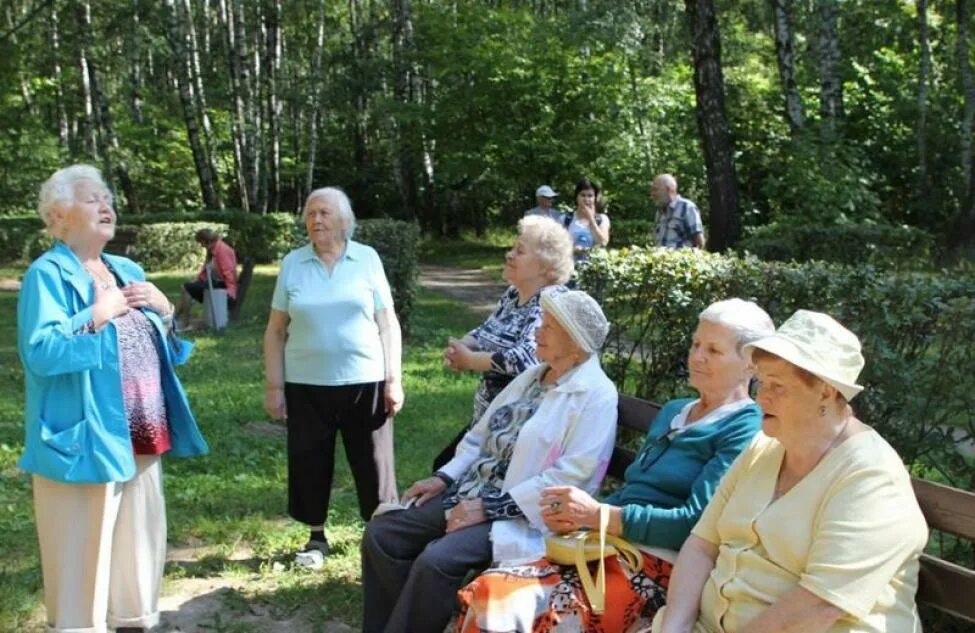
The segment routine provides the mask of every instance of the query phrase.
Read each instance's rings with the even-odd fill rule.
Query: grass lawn
[[[286,477],[283,428],[268,421],[262,407],[263,391],[261,341],[276,268],[258,266],[241,320],[221,336],[193,331],[186,336],[197,344],[191,360],[179,372],[212,453],[204,458],[164,460],[170,547],[188,554],[167,565],[164,593],[176,591],[193,578],[232,581],[232,589],[220,593],[225,611],[204,624],[212,631],[260,631],[252,625],[236,621],[236,615],[258,610],[279,618],[296,617],[317,624],[336,619],[357,627],[361,618],[361,594],[358,547],[363,524],[357,513],[355,490],[344,457],[339,457],[328,529],[333,552],[322,571],[311,572],[291,567],[291,553],[307,539],[304,527],[288,520],[284,513]],[[439,355],[448,336],[461,334],[480,320],[459,303],[421,290],[418,298],[412,337],[406,342],[404,362],[406,405],[396,421],[396,456],[400,490],[428,473],[431,459],[468,419],[476,377],[456,375],[443,371]],[[32,513],[29,477],[15,467],[22,448],[23,380],[16,349],[16,292],[0,291],[0,568],[0,631],[34,632],[42,630],[41,580]],[[153,275],[153,280],[173,298],[189,273]],[[2,273],[15,276],[21,271],[7,268]]]
[[[485,236],[477,236],[472,233],[465,233],[456,238],[425,237],[420,246],[420,258],[423,263],[469,269],[480,269],[488,271],[502,271],[505,254],[513,245],[517,237],[517,229],[513,226],[510,230],[490,229]]]

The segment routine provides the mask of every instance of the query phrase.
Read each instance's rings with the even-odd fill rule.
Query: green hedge
[[[631,249],[596,252],[583,272],[581,283],[599,299],[612,325],[605,361],[608,372],[622,391],[662,402],[689,391],[684,370],[686,355],[699,312],[712,301],[733,296],[752,299],[767,310],[778,324],[800,307],[828,312],[860,336],[867,364],[860,380],[867,388],[853,403],[858,415],[888,438],[908,464],[916,466],[923,474],[969,490],[975,483],[975,464],[957,453],[952,434],[975,436],[975,332],[975,276],[968,274],[901,273],[881,270],[870,265],[850,266],[813,262],[804,264],[771,262],[705,253],[689,249]]]
[[[296,216],[288,213],[274,213],[263,215],[239,211],[206,211],[197,213],[157,213],[140,216],[125,216],[119,220],[122,225],[137,225],[168,223],[201,223],[206,226],[222,225],[226,227],[222,232],[228,243],[232,245],[240,258],[253,257],[257,263],[270,263],[278,261],[289,250],[293,243],[294,228],[296,224]]]
[[[37,215],[30,216],[12,216],[0,217],[0,262],[27,261],[35,257],[49,246],[51,241],[44,231],[44,224]]]
[[[880,266],[905,269],[930,267],[934,253],[934,239],[931,234],[915,227],[872,223],[825,225],[786,223],[776,223],[756,228],[736,245],[736,251],[751,253],[764,260],[789,261],[804,261],[817,260],[856,265],[868,263]]]
[[[159,213],[137,216],[124,216],[119,219],[116,242],[123,245],[112,247],[117,252],[125,252],[125,246],[133,246],[136,232],[146,243],[146,251],[151,254],[148,260],[133,257],[148,269],[194,268],[202,261],[202,250],[194,243],[194,232],[200,228],[209,227],[220,232],[233,247],[241,258],[251,256],[259,263],[277,262],[293,245],[296,222],[294,215],[283,213],[261,215],[235,211],[222,212],[180,213]],[[34,258],[50,246],[51,241],[44,231],[43,223],[37,216],[17,216],[13,217],[0,217],[0,262],[25,262]],[[188,235],[174,226],[195,227]],[[172,247],[172,255],[165,254],[167,243]],[[157,226],[147,232],[140,227]],[[128,253],[139,252],[141,245]]]
[[[419,263],[418,256],[421,235],[418,225],[402,221],[384,219],[358,220],[354,239],[375,248],[381,259],[392,291],[397,313],[404,333],[408,335],[416,296],[418,268]]]
[[[119,225],[116,229],[116,236],[106,247],[106,251],[124,255],[131,258],[142,266],[146,271],[179,270],[196,270],[202,266],[204,259],[204,251],[195,240],[196,233],[202,228],[210,228],[221,234],[226,234],[228,229],[227,225],[214,223],[198,222],[161,222],[152,224],[130,225]]]

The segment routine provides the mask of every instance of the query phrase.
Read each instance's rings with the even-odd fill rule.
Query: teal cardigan
[[[135,472],[134,454],[129,432],[129,424],[124,411],[116,331],[111,322],[96,333],[83,333],[83,326],[92,319],[93,284],[74,253],[63,243],[59,242],[33,262],[25,274],[18,300],[18,351],[24,367],[26,394],[25,421],[25,449],[19,465],[22,469],[56,481],[71,483],[102,483],[132,479]],[[173,367],[186,361],[193,346],[172,336],[153,311],[144,309],[160,340],[159,357],[162,384],[172,444],[170,454],[180,456],[202,455],[208,450],[191,411],[186,396]],[[118,276],[122,285],[146,279],[142,268],[127,258],[106,254],[102,256]]]
[[[640,451],[625,472],[623,486],[604,501],[608,504],[622,508],[623,536],[629,540],[651,546],[675,550],[679,549],[690,533],[716,489],[721,478],[741,451],[748,445],[761,426],[761,409],[755,404],[747,405],[722,419],[706,425],[691,425],[682,432],[671,437],[670,422],[691,399],[679,399],[666,403],[652,423]]]

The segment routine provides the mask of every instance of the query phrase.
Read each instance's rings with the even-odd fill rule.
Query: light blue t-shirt
[[[336,262],[331,275],[309,244],[291,252],[283,259],[270,307],[289,314],[288,336],[284,353],[286,382],[316,385],[334,386],[381,381],[385,378],[384,356],[375,313],[383,309],[393,309],[392,297],[381,261],[373,248],[349,239],[344,255]]]

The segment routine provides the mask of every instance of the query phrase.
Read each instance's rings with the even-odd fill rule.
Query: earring
[[[825,417],[826,413],[826,407],[824,406],[820,406],[818,411],[819,417]]]

